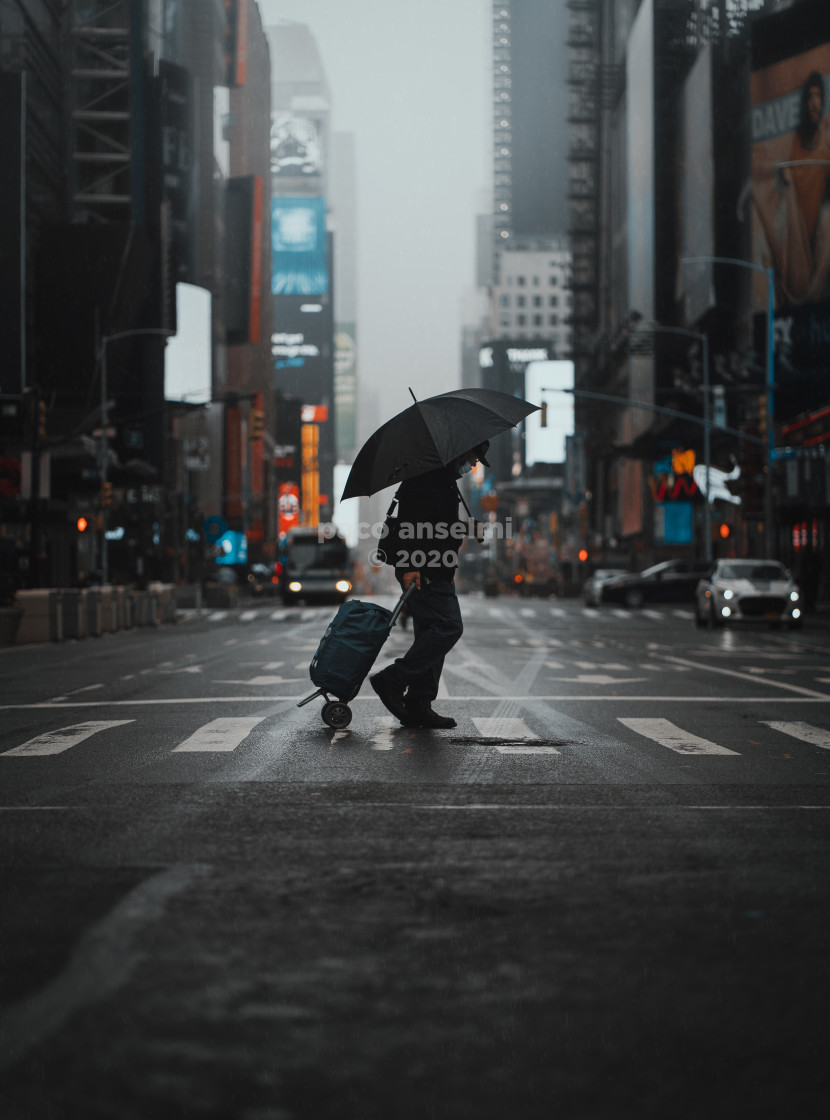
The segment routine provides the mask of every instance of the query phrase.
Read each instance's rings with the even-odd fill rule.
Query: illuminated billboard
[[[752,195],[752,261],[762,269],[772,268],[774,277],[776,360],[775,411],[782,420],[823,404],[828,398],[826,370],[830,364],[830,113],[830,6],[823,0],[806,0],[801,4],[763,19],[753,25],[751,91]],[[760,269],[753,274],[756,352],[765,352],[768,278]]]
[[[328,292],[329,284],[326,246],[326,203],[323,197],[273,197],[271,201],[272,245],[272,294],[279,295],[321,296]]]

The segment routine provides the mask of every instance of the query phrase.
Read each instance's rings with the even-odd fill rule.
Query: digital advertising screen
[[[326,230],[326,200],[321,197],[271,197],[272,258],[272,295],[287,295],[319,296],[327,293],[329,289]]]

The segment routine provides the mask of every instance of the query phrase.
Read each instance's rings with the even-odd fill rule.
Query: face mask
[[[459,467],[459,473],[461,477],[471,472],[472,468],[472,464],[466,461]]]

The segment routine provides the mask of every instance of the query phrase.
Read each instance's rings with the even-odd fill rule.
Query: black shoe
[[[389,681],[385,670],[369,678],[370,684],[386,708],[403,723],[409,718],[407,708],[405,704],[403,687],[397,686]]]
[[[433,710],[429,701],[410,700],[405,702],[406,714],[404,721],[406,726],[433,728],[453,728],[457,726],[456,720],[451,717],[443,716]]]

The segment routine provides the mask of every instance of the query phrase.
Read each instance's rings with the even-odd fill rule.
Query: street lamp
[[[683,328],[650,323],[646,323],[637,327],[633,333],[657,333],[678,335],[692,338],[700,342],[702,350],[704,454],[706,485],[704,518],[705,556],[708,563],[713,560],[711,505],[710,494],[711,438],[710,403],[710,385],[708,339],[707,334]]]
[[[771,559],[774,553],[772,484],[772,472],[775,453],[774,420],[774,336],[775,324],[774,301],[774,269],[736,258],[702,256],[681,258],[681,265],[705,263],[730,264],[766,274],[768,295],[767,366],[767,392],[768,430],[766,451],[767,457],[764,498],[765,512],[765,525],[764,538],[766,558]]]
[[[107,428],[108,424],[107,375],[107,347],[110,343],[124,338],[145,335],[154,335],[168,337],[175,335],[175,331],[163,328],[137,328],[102,336],[99,342],[99,352],[101,372],[101,423],[102,433],[100,447],[100,477],[101,493],[103,494],[107,482],[108,448]],[[108,584],[108,546],[107,542],[104,507],[102,507],[101,564],[101,586]]]

